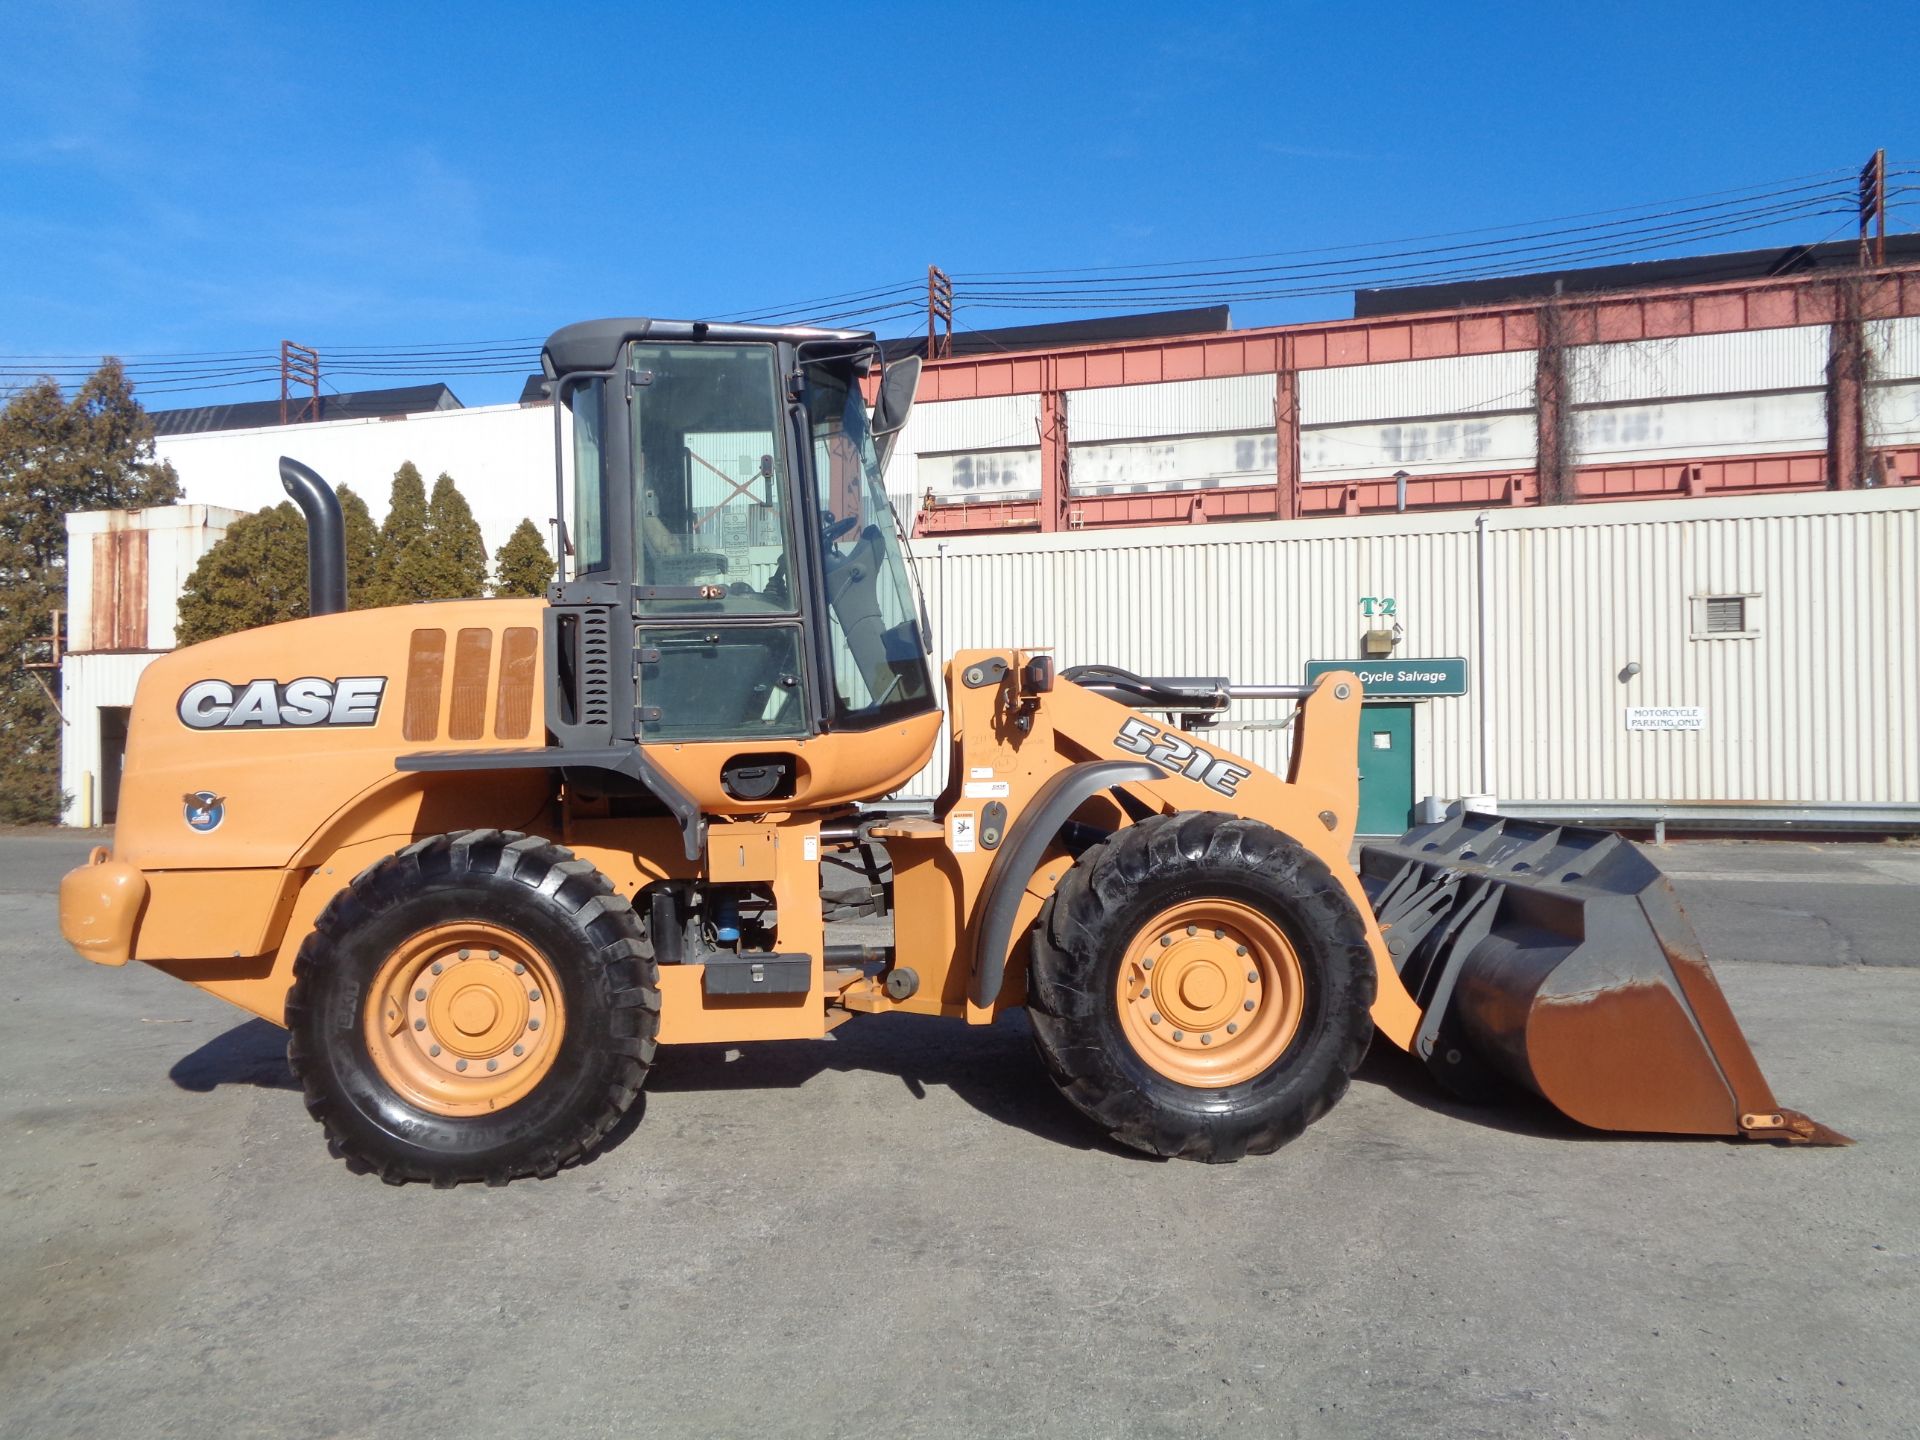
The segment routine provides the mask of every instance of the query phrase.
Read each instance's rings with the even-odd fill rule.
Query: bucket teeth
[[[1823,1147],[1846,1147],[1856,1143],[1853,1139],[1798,1111],[1783,1109],[1764,1115],[1742,1115],[1741,1120],[1742,1134],[1747,1138]]]
[[[1606,1130],[1753,1137],[1808,1144],[1849,1144],[1840,1134],[1776,1103],[1666,876],[1636,847],[1608,831],[1465,813],[1361,850],[1361,879],[1387,939],[1388,956],[1423,1012],[1412,1048],[1447,1089],[1473,1100],[1515,1087],[1533,1092],[1579,1123]]]

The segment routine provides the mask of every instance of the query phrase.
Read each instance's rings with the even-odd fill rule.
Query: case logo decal
[[[346,677],[332,680],[307,676],[284,684],[265,678],[237,684],[211,678],[194,683],[183,692],[176,708],[183,724],[197,730],[247,728],[372,726],[377,721],[387,677]]]
[[[184,795],[184,818],[190,828],[202,834],[217,829],[224,819],[224,798],[205,790]]]

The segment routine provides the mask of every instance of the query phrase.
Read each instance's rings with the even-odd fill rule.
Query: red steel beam
[[[1293,370],[1537,349],[1537,301],[1484,308],[1322,322],[1213,334],[940,360],[925,367],[918,399],[924,402]],[[1863,319],[1920,315],[1920,266],[1887,266],[1842,280],[1820,273],[1690,287],[1562,297],[1566,344],[1585,344],[1831,323],[1844,313],[1840,285],[1859,284]]]
[[[1279,512],[1275,487],[1267,484],[1197,490],[1166,490],[1120,495],[1068,497],[1064,520],[1065,529],[1092,529],[1188,522],[1200,497],[1208,520],[1250,520],[1393,513],[1396,505],[1396,482],[1386,478],[1302,484],[1293,516]],[[1823,490],[1828,487],[1829,460],[1823,451],[1751,456],[1730,456],[1578,466],[1572,474],[1575,503]],[[1408,512],[1539,504],[1538,478],[1532,469],[1408,478]],[[1042,507],[1034,499],[924,506],[912,525],[915,537],[1042,530]],[[1874,483],[1884,485],[1920,483],[1920,445],[1876,450]]]

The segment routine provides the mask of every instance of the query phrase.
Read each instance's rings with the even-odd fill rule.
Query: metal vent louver
[[[1746,631],[1746,598],[1738,596],[1726,597],[1708,597],[1705,602],[1705,631],[1709,634],[1736,634]]]

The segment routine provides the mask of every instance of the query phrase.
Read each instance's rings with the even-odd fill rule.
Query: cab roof
[[[542,370],[549,379],[578,371],[607,371],[616,367],[622,345],[633,340],[712,342],[840,342],[854,347],[874,344],[873,332],[809,327],[777,326],[622,317],[579,322],[562,327],[549,337],[542,348]]]

